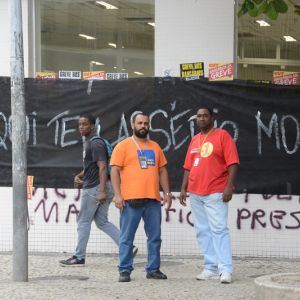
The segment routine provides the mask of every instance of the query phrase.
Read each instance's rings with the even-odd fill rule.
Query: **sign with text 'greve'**
[[[59,79],[81,79],[81,71],[70,71],[63,70],[59,71]]]
[[[106,73],[106,80],[117,80],[128,79],[128,73]]]
[[[36,72],[36,78],[41,80],[50,79],[56,79],[58,78],[58,74],[54,72]]]
[[[180,64],[180,77],[185,79],[188,80],[193,80],[201,78],[205,77],[204,76],[204,63],[202,62],[197,62],[193,63],[186,63]]]
[[[273,78],[272,82],[275,84],[282,85],[298,85],[299,83],[299,73],[297,72],[278,71],[277,71],[274,71],[273,74]]]
[[[106,80],[106,72],[104,71],[92,71],[90,72],[83,72],[83,79],[86,80]]]
[[[233,73],[234,66],[233,63],[215,63],[211,64],[210,62],[209,67],[209,80],[212,81],[229,80],[233,80],[234,71]]]

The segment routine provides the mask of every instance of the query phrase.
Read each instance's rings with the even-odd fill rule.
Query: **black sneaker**
[[[119,281],[120,282],[129,282],[131,281],[130,274],[129,272],[125,271],[124,272],[120,272]]]
[[[133,259],[135,257],[138,251],[138,248],[137,247],[133,245],[132,253]]]
[[[149,272],[147,273],[146,278],[149,279],[167,279],[167,276],[159,270],[155,270],[157,271]]]
[[[64,267],[81,267],[85,266],[85,259],[79,259],[75,256],[72,256],[72,257],[66,260],[63,260],[59,261],[60,265]]]

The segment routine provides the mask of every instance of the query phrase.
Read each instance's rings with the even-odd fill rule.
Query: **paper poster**
[[[33,184],[34,176],[27,176],[27,198],[28,200],[32,200],[33,186]]]
[[[106,73],[106,80],[117,80],[128,79],[128,73]]]
[[[213,64],[209,64],[209,81],[233,80],[233,79],[234,71],[233,73],[234,68],[234,64],[232,63],[211,63]]]
[[[279,85],[295,85],[299,84],[299,73],[297,72],[279,71],[274,71],[273,74],[273,78],[272,83]]]
[[[83,79],[86,80],[106,80],[106,72],[104,71],[92,71],[90,72],[83,72]]]
[[[39,79],[43,80],[48,79],[56,79],[58,78],[58,74],[54,72],[37,72],[36,74],[36,78]]]
[[[180,64],[180,77],[185,79],[188,80],[193,80],[201,78],[205,77],[204,76],[204,63],[202,62],[197,62],[193,63],[186,63]]]
[[[68,71],[63,70],[59,71],[59,79],[81,79],[81,71]]]

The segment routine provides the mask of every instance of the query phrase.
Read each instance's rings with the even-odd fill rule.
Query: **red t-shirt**
[[[218,192],[223,192],[227,183],[228,171],[228,166],[235,164],[239,164],[239,159],[235,143],[229,134],[225,130],[219,129],[215,129],[206,135],[200,133],[193,137],[188,149],[183,168],[190,171],[188,185],[188,192],[200,195],[206,195]]]

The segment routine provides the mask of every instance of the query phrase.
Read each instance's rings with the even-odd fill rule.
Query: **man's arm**
[[[97,161],[97,165],[99,169],[99,180],[100,184],[99,187],[99,191],[98,200],[100,204],[103,204],[106,200],[106,188],[105,190],[107,179],[107,162],[105,161]]]
[[[238,164],[233,164],[229,166],[228,167],[228,178],[226,186],[223,193],[223,201],[225,202],[229,202],[232,198],[232,196],[234,188],[234,180],[236,176],[238,168]]]
[[[81,188],[83,183],[83,181],[84,171],[82,170],[81,172],[76,175],[75,174],[74,181],[74,187],[77,188]]]
[[[164,167],[160,167],[159,172],[160,180],[160,184],[162,188],[164,193],[163,204],[164,205],[166,205],[166,209],[170,209],[170,208],[172,204],[172,195],[170,191],[170,187],[168,173],[166,166],[162,166]]]
[[[180,195],[180,203],[184,206],[186,206],[186,202],[187,192],[188,183],[189,175],[190,171],[185,169],[184,172],[182,183]]]
[[[125,202],[121,194],[121,187],[120,189],[121,182],[120,173],[121,167],[113,165],[112,167],[111,165],[111,179],[112,185],[114,192],[114,196],[113,200],[115,204],[116,207],[120,209],[124,207],[125,206]]]

